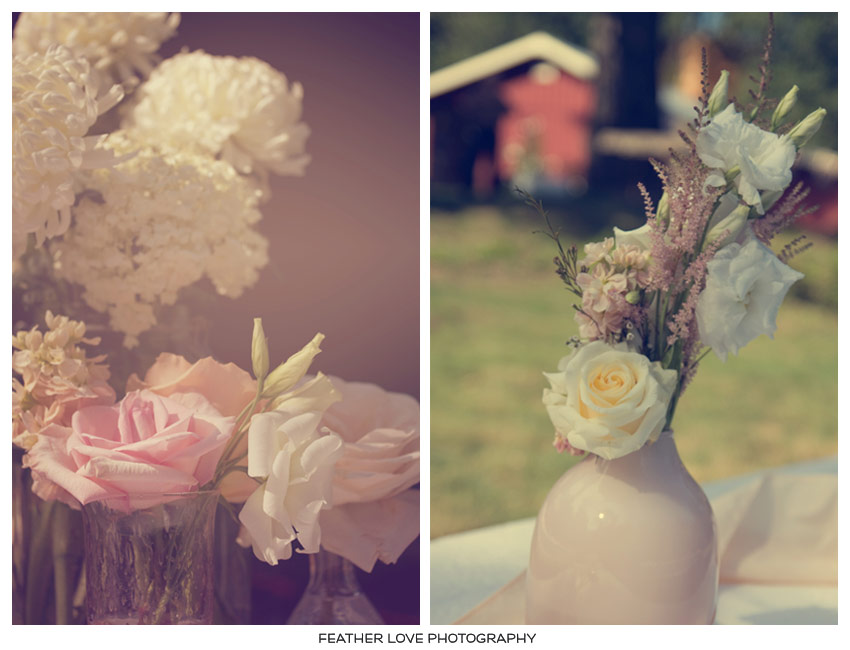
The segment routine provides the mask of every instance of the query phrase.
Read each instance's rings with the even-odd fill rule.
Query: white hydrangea
[[[133,128],[148,140],[164,142],[179,148],[192,148],[220,158],[230,163],[242,174],[255,174],[264,184],[268,172],[302,176],[310,158],[305,152],[306,141],[310,133],[309,127],[301,121],[303,90],[299,83],[289,84],[285,76],[263,61],[249,57],[213,56],[200,51],[179,54],[163,62],[137,91],[123,122],[124,128]]]
[[[58,274],[85,287],[83,297],[92,308],[109,314],[112,328],[125,333],[125,346],[135,346],[138,335],[156,324],[155,305],[175,303],[179,290],[207,276],[221,295],[235,298],[258,279],[258,270],[268,262],[266,239],[250,227],[260,219],[257,190],[227,163],[199,154],[163,146],[153,147],[120,130],[108,136],[105,145],[120,155],[137,153],[113,169],[93,172],[87,180],[87,189],[75,210],[75,225],[53,249]]]
[[[24,12],[19,18],[14,31],[13,48],[15,54],[43,53],[53,44],[61,44],[66,46],[78,56],[84,57],[101,77],[101,82],[107,85],[118,82],[138,83],[138,72],[143,77],[147,77],[160,59],[156,54],[163,42],[174,36],[180,21],[180,13],[156,12],[138,13],[120,12]]]
[[[100,97],[88,63],[63,46],[52,46],[44,52],[13,57],[12,93],[12,154],[13,254],[16,258],[24,251],[28,234],[34,232],[39,246],[45,238],[59,236],[68,229],[71,217],[70,209],[75,199],[74,182],[77,171],[111,165],[114,161],[111,153],[101,148],[103,137],[86,135],[99,116],[123,98],[123,92],[117,84]]]

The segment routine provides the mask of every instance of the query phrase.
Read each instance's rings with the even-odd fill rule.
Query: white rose
[[[790,138],[765,131],[754,125],[744,121],[742,115],[735,110],[734,103],[730,105],[714,117],[710,124],[701,130],[697,138],[696,148],[702,162],[711,168],[722,170],[711,174],[707,180],[708,185],[722,186],[726,184],[725,173],[737,167],[741,172],[735,177],[735,184],[740,195],[747,204],[755,207],[760,214],[764,213],[759,190],[775,191],[784,190],[792,180],[791,168],[796,156],[796,149]]]
[[[739,349],[761,334],[766,334],[772,338],[776,325],[776,317],[779,307],[791,285],[804,276],[780,261],[773,252],[753,236],[751,230],[747,229],[744,243],[732,243],[720,250],[707,265],[708,272],[705,289],[700,295],[696,309],[697,322],[702,343],[712,348],[719,358],[725,361],[729,352],[736,355]]]
[[[600,341],[593,341],[560,360],[557,373],[544,373],[551,385],[551,389],[544,389],[543,400],[555,429],[567,439],[572,447],[590,452],[609,460],[620,457],[637,450],[649,440],[655,440],[664,426],[668,405],[676,386],[677,371],[662,368],[660,362],[651,362],[643,355],[628,351],[624,343],[614,347]]]
[[[240,513],[239,518],[244,527],[239,540],[242,545],[251,544],[257,558],[275,566],[279,559],[289,559],[292,553],[291,545],[297,538],[306,553],[318,553],[321,535],[319,523],[320,511],[331,503],[334,466],[342,451],[342,440],[334,434],[320,435],[317,429],[322,413],[305,413],[293,416],[283,412],[272,411],[255,415],[251,421],[248,436],[248,475],[266,479],[249,497]]]

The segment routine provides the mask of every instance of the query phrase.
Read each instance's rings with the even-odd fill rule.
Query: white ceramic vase
[[[657,441],[623,457],[609,461],[591,454],[564,474],[550,491],[538,515],[533,537],[527,578],[526,619],[527,624],[708,624],[714,621],[718,582],[717,543],[713,513],[705,494],[683,466],[670,431],[663,432]]]

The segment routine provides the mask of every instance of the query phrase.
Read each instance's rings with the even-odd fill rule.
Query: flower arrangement
[[[261,60],[185,51],[162,62],[156,50],[177,31],[180,14],[154,13],[22,14],[13,38],[13,282],[29,310],[13,339],[13,443],[31,490],[37,523],[28,550],[14,553],[16,586],[25,582],[25,622],[39,622],[50,569],[54,575],[57,623],[69,622],[70,600],[89,590],[88,622],[210,623],[212,523],[217,506],[229,512],[241,531],[227,541],[251,547],[258,560],[274,565],[298,552],[318,553],[328,527],[333,550],[371,571],[377,559],[393,563],[418,534],[418,493],[409,489],[419,481],[418,405],[413,398],[308,372],[324,338],[320,333],[285,361],[273,367],[261,318],[254,319],[250,372],[208,356],[193,362],[173,352],[162,352],[150,366],[132,365],[128,374],[110,367],[100,335],[120,334],[125,349],[140,346],[140,336],[159,325],[162,307],[180,303],[184,290],[205,277],[219,295],[234,298],[254,284],[269,259],[269,243],[255,228],[269,194],[270,174],[302,176],[310,160],[305,148],[311,129],[301,120],[304,89]],[[86,536],[85,569],[65,566],[80,509]],[[377,510],[342,512],[354,501],[377,503]],[[323,515],[338,506],[345,524]],[[108,348],[110,362],[122,351]]]
[[[560,360],[556,373],[544,373],[550,385],[543,392],[543,402],[556,431],[554,447],[578,455],[588,452],[606,459],[620,458],[657,439],[662,430],[670,429],[679,399],[692,380],[703,357],[712,351],[723,361],[760,335],[774,335],[778,310],[790,286],[803,276],[786,264],[791,257],[808,247],[797,238],[777,255],[768,247],[773,236],[808,211],[800,205],[807,193],[801,184],[789,189],[798,152],[818,129],[826,112],[820,108],[795,125],[786,120],[797,99],[796,85],[778,102],[767,98],[770,40],[768,36],[760,80],[747,106],[728,100],[729,75],[725,70],[709,94],[705,61],[703,67],[703,91],[689,134],[679,132],[686,146],[684,153],[672,152],[668,163],[651,160],[664,188],[657,205],[642,185],[647,224],[629,232],[614,228],[613,237],[586,244],[581,258],[575,246],[565,249],[541,204],[523,192],[526,201],[544,217],[548,230],[544,233],[557,244],[556,272],[578,301],[575,316],[580,334],[569,342],[572,352]]]

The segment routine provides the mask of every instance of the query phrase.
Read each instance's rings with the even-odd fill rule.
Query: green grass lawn
[[[552,449],[552,428],[540,400],[545,381],[541,372],[553,370],[566,351],[565,341],[575,333],[570,295],[552,271],[553,246],[544,236],[532,234],[539,223],[508,218],[493,208],[474,208],[461,213],[433,213],[431,226],[431,537],[534,515],[554,482],[576,459]],[[837,453],[837,318],[834,306],[834,270],[837,266],[837,245],[831,240],[816,240],[814,248],[791,262],[813,279],[795,295],[817,296],[819,303],[789,297],[780,310],[775,341],[762,336],[724,364],[713,356],[708,356],[678,406],[674,427],[682,459],[698,482]]]

